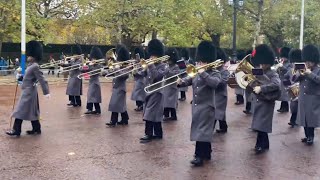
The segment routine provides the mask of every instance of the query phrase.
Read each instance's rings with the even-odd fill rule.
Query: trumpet
[[[161,62],[169,61],[167,60],[171,57],[167,55],[164,56],[158,58],[145,60],[141,60],[139,63],[135,63],[131,65],[130,65],[118,70],[116,70],[107,74],[105,77],[107,79],[113,79],[121,76],[124,75],[128,74],[134,71],[138,71],[144,69],[142,70],[146,70],[149,65]],[[121,72],[122,72],[121,74],[111,77],[110,76],[114,75]]]
[[[58,60],[54,62],[51,62],[40,65],[40,68],[43,69],[49,68],[55,66],[59,66],[59,65],[69,61],[73,59],[73,58],[84,57],[84,54],[80,54],[82,55],[77,55],[65,57],[64,59]]]
[[[187,70],[180,73],[170,77],[162,80],[162,81],[157,82],[145,87],[144,90],[145,92],[149,94],[157,91],[164,88],[177,83],[180,75],[186,74],[190,77],[193,78],[198,74],[198,70],[203,69],[207,70],[210,69],[216,69],[224,65],[224,61],[223,61],[220,59],[214,62],[198,67],[193,66],[195,65],[189,64],[187,65],[186,69]]]

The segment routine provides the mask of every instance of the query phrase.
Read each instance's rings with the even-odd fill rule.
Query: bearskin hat
[[[164,53],[165,49],[164,51],[164,46],[161,41],[157,39],[155,39],[151,40],[148,44],[148,53],[150,56],[154,56],[159,57],[163,56],[165,52]]]
[[[222,49],[218,47],[217,50],[217,59],[220,59],[224,61],[225,62],[229,61],[228,60],[228,57],[223,49]]]
[[[71,51],[73,55],[81,55],[82,54],[82,50],[80,45],[79,44],[75,44],[77,45],[73,45],[71,48]]]
[[[134,57],[136,54],[140,54],[139,55],[141,59],[145,59],[145,55],[144,51],[142,47],[138,47],[134,49]]]
[[[306,45],[302,50],[302,61],[304,62],[308,61],[316,63],[319,63],[320,60],[318,59],[320,58],[319,51],[317,47],[313,45]]]
[[[102,59],[103,59],[103,55],[99,47],[93,46],[90,52],[90,58],[93,59],[97,59],[95,60]]]
[[[42,59],[43,53],[43,49],[42,45],[38,42],[36,41],[29,41],[26,46],[26,55],[29,56],[33,57],[36,60],[34,61],[40,62]]]
[[[185,58],[183,59],[188,60],[190,57],[190,53],[188,49],[187,48],[183,48],[183,50],[182,48],[180,52],[181,58]]]
[[[124,45],[123,47],[122,47],[118,50],[117,57],[117,61],[125,61],[130,59],[130,54],[128,50]]]
[[[168,48],[165,54],[169,56],[170,56],[169,61],[173,62],[175,65],[177,62],[180,58],[178,52],[176,48]]]
[[[213,42],[207,41],[203,41],[198,45],[196,55],[196,61],[199,62],[203,62],[210,63],[215,61],[217,57],[217,52],[216,47],[211,43]]]
[[[238,51],[237,54],[237,60],[241,61],[246,55],[246,52],[242,50],[240,51]]]
[[[118,54],[118,52],[121,48],[126,47],[125,45],[121,44],[117,44],[115,48],[115,53]]]
[[[289,59],[291,63],[297,63],[302,62],[302,51],[299,49],[292,49],[289,53]]]
[[[252,63],[255,65],[265,64],[274,65],[275,57],[274,51],[267,45],[265,44],[261,44],[256,47],[252,54]]]
[[[282,49],[281,47],[280,54],[280,58],[289,58],[289,53],[291,49],[288,47],[283,47]]]

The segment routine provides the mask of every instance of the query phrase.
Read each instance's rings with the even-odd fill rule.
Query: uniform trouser
[[[164,110],[164,116],[166,117],[170,117],[170,113],[171,115],[171,117],[176,119],[177,117],[176,113],[176,109],[174,108],[169,108],[165,107]]]
[[[293,113],[291,115],[290,121],[292,124],[296,124],[297,114],[297,112]]]
[[[228,126],[226,121],[226,117],[225,115],[223,120],[218,120],[219,122],[219,126],[220,130],[224,130],[228,129]]]
[[[55,72],[54,68],[52,69],[51,67],[48,71],[48,75],[49,75],[51,70],[52,74],[53,76]]]
[[[307,138],[313,138],[314,136],[314,129],[316,128],[312,127],[304,127],[305,135]]]
[[[136,106],[138,107],[142,107],[143,105],[143,101],[136,101]]]
[[[16,132],[21,133],[21,128],[23,120],[16,118],[14,123],[13,128]],[[42,130],[41,129],[41,125],[39,120],[34,120],[36,121],[31,121],[32,127],[34,131]]]
[[[236,101],[242,103],[244,103],[244,99],[243,95],[241,95],[237,94],[236,97]]]
[[[119,113],[117,112],[112,112],[111,117],[111,122],[115,123],[118,122],[118,115]],[[128,121],[129,119],[129,117],[127,111],[121,113],[120,112],[121,116],[121,121]]]
[[[196,141],[195,152],[195,156],[198,157],[205,159],[211,159],[211,154],[212,150],[211,143],[209,142],[204,142]]]
[[[280,109],[284,110],[289,111],[289,102],[287,101],[281,101]]]
[[[99,113],[101,112],[100,104],[98,103],[87,103],[87,107],[86,108],[91,111],[93,111],[93,105],[95,108],[96,112],[100,112]]]
[[[251,102],[246,102],[246,106],[245,109],[247,112],[251,112]]]
[[[71,103],[72,104],[81,106],[81,97],[79,96],[69,96],[69,100]]]
[[[184,91],[180,91],[181,99],[185,99],[186,97],[186,92]]]
[[[162,137],[163,135],[162,127],[162,123],[160,122],[154,122],[145,120],[145,135],[151,136],[156,135],[154,136]]]
[[[269,148],[269,142],[268,133],[260,131],[257,131],[257,136],[256,147]]]

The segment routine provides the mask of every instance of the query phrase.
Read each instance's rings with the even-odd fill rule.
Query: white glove
[[[46,94],[45,97],[45,98],[50,99],[51,97],[51,95],[50,94]]]
[[[278,64],[279,68],[283,67],[283,65],[284,64],[280,63]]]
[[[206,70],[203,68],[201,69],[200,70],[199,68],[198,73],[202,73]]]
[[[306,69],[305,74],[311,74],[311,70],[310,69]]]
[[[177,79],[177,84],[180,85],[182,84],[182,79],[180,78]]]
[[[116,70],[117,69],[120,69],[120,65],[115,65]]]
[[[261,90],[261,87],[260,86],[256,86],[253,91],[257,94],[260,94]]]

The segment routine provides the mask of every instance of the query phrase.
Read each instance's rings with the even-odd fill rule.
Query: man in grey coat
[[[194,166],[202,166],[205,160],[210,160],[212,151],[211,147],[211,143],[213,138],[214,124],[215,120],[215,91],[218,87],[221,82],[221,76],[219,71],[208,68],[201,68],[201,66],[206,65],[216,60],[217,56],[216,52],[216,48],[211,42],[207,41],[203,41],[198,45],[196,54],[197,68],[197,74],[193,77],[188,77],[178,80],[179,86],[187,86],[192,85],[193,91],[192,116],[192,120],[190,138],[191,141],[196,141],[195,153],[194,158],[191,162]]]
[[[292,82],[292,78],[294,74],[294,63],[298,63],[302,62],[302,58],[301,53],[303,52],[299,49],[292,49],[289,54],[289,58],[290,62],[292,65],[288,70],[289,71],[285,74],[283,83],[286,87],[287,88],[291,88],[289,87],[293,85],[297,85],[299,84],[294,84],[294,82]],[[290,104],[291,117],[289,123],[288,123],[292,128],[297,125],[296,123],[298,108],[298,98],[294,98],[296,99],[291,99]]]
[[[115,124],[122,125],[128,125],[129,115],[128,117],[126,102],[126,81],[130,75],[126,74],[120,75],[125,72],[124,71],[120,71],[120,72],[115,74],[116,76],[121,75],[121,76],[114,78],[113,77],[112,86],[112,94],[110,99],[109,106],[108,110],[111,111],[111,119],[109,123],[105,123],[110,127],[114,127],[117,125]],[[128,50],[125,46],[121,46],[117,53],[117,60],[118,62],[122,62],[130,59],[130,55]],[[118,116],[119,112],[121,115],[121,121],[118,122]],[[116,70],[117,70],[121,67],[116,67],[115,71]]]
[[[79,79],[78,77],[81,73],[80,69],[76,68],[78,69],[71,70],[69,73],[69,79],[68,81],[66,93],[69,97],[69,99],[70,103],[66,105],[76,107],[81,106],[81,97],[80,97],[82,94],[82,79]],[[72,60],[71,61],[71,62],[67,64],[64,64],[61,66],[66,67],[71,66],[78,65],[82,64],[82,58],[76,58]],[[81,55],[82,53],[82,51],[80,45],[74,45],[76,46],[72,46],[72,54],[75,55]]]
[[[164,103],[164,121],[172,121],[177,120],[176,109],[178,101],[178,89],[177,84],[173,84],[163,89]],[[180,69],[176,63],[179,60],[179,56],[178,51],[174,48],[170,48],[166,51],[166,55],[168,55],[171,57],[168,61],[169,66],[167,66],[165,72],[165,77],[163,78],[167,78],[171,77],[180,73]]]
[[[22,91],[18,104],[13,112],[12,117],[15,117],[14,125],[12,130],[5,132],[11,136],[20,136],[21,132],[21,128],[23,120],[31,121],[32,126],[32,130],[27,131],[27,134],[31,135],[36,134],[41,134],[40,115],[38,94],[37,87],[37,83],[39,82],[42,88],[43,94],[48,98],[50,98],[48,82],[44,78],[43,74],[40,70],[38,63],[42,60],[42,56],[43,52],[42,46],[39,42],[35,41],[31,41],[27,43],[26,50],[28,51],[26,52],[27,58],[28,66],[23,77],[23,83],[21,87]]]
[[[145,122],[145,134],[140,140],[141,143],[147,143],[155,139],[162,139],[163,137],[162,125],[163,115],[163,102],[164,102],[162,90],[160,90],[152,93],[147,94],[143,110],[143,119]],[[165,64],[161,62],[156,62],[148,65],[145,75],[146,75],[146,86],[153,84],[162,80],[165,74]],[[162,43],[157,39],[152,39],[148,44],[148,53],[151,59],[162,57],[164,54],[164,47]]]
[[[228,128],[227,122],[226,119],[226,112],[228,97],[227,85],[229,78],[230,74],[228,70],[221,66],[218,70],[220,71],[221,77],[221,81],[215,91],[215,103],[216,107],[215,112],[215,120],[219,122],[219,129],[216,130],[217,133],[226,133]],[[226,54],[223,49],[219,48],[217,48],[217,59],[221,59],[222,60],[226,63],[228,60],[228,58]]]
[[[86,109],[87,107],[87,112],[84,113],[88,115],[90,114],[94,114],[98,115],[102,113],[101,112],[100,103],[102,102],[101,93],[101,88],[99,78],[100,74],[95,74],[97,75],[90,76],[89,83],[89,85],[87,95],[87,104]],[[91,50],[90,55],[91,62],[92,61],[103,59],[103,55],[100,49],[100,48],[94,46]],[[101,65],[98,63],[90,62],[89,64],[82,68],[82,73],[88,72],[96,70],[101,69]],[[93,111],[93,107],[95,107],[95,111]]]
[[[256,154],[261,153],[268,149],[269,149],[269,142],[268,133],[272,133],[272,125],[275,102],[281,95],[280,86],[280,80],[278,75],[275,71],[271,70],[271,67],[274,63],[275,56],[273,51],[268,45],[262,44],[263,45],[258,45],[252,55],[252,60],[255,65],[259,64],[261,69],[256,69],[262,71],[263,75],[260,74],[255,76],[258,81],[258,85],[250,84],[246,88],[252,87],[254,94],[253,101],[255,101],[254,108],[252,124],[251,128],[257,132],[257,139],[255,148]]]
[[[304,127],[305,134],[305,138],[302,139],[302,142],[312,146],[314,139],[314,129],[320,126],[320,67],[319,69],[320,58],[319,51],[317,47],[313,45],[306,45],[302,50],[302,61],[305,61],[306,69],[301,72],[298,70],[293,77],[293,80],[300,83],[299,86],[300,91],[298,101],[298,124]]]
[[[142,111],[143,109],[143,104],[145,100],[146,94],[145,90],[144,92],[145,84],[145,79],[144,75],[145,71],[139,70],[133,72],[134,82],[135,80],[134,86],[131,97],[131,101],[132,100],[136,101],[136,105],[138,107],[133,110],[137,111]],[[137,47],[139,48],[135,48],[134,53],[135,55],[139,55],[139,59],[136,60],[145,59],[145,56],[144,51],[142,47]]]
[[[289,110],[289,103],[290,99],[287,90],[284,88],[286,87],[283,82],[285,81],[285,75],[292,66],[292,65],[289,60],[289,56],[290,48],[286,47],[282,47],[280,51],[280,62],[281,64],[279,66],[278,71],[281,82],[281,96],[279,100],[281,101],[280,109],[276,110],[281,113],[290,111]]]

